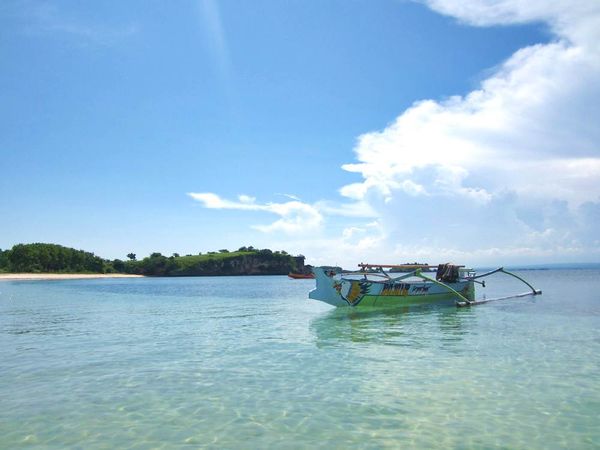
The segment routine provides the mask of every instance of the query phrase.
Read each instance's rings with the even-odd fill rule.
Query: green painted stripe
[[[366,295],[355,307],[368,306],[408,306],[440,302],[444,300],[454,301],[456,297],[452,292],[444,292],[442,293],[438,293],[425,295],[411,296],[376,296]]]

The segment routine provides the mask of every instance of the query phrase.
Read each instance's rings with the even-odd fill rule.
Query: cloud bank
[[[594,119],[600,118],[600,59],[600,2],[593,9],[588,3],[557,2],[549,9],[546,2],[516,1],[469,1],[460,3],[438,0],[427,3],[434,9],[477,25],[503,24],[546,19],[559,39],[549,44],[532,46],[519,50],[476,90],[463,97],[456,96],[442,102],[427,100],[417,102],[383,131],[362,135],[355,150],[358,163],[343,165],[344,170],[361,174],[365,181],[341,188],[342,195],[353,198],[363,198],[369,190],[375,190],[387,197],[392,190],[414,195],[458,194],[483,202],[491,201],[493,192],[509,189],[520,194],[565,200],[574,205],[599,198],[600,186],[597,182],[600,171],[599,147],[600,130]],[[485,179],[475,179],[475,174],[485,174]]]
[[[342,196],[375,204],[385,228],[384,246],[393,246],[396,255],[416,254],[459,256],[491,259],[495,256],[523,258],[583,258],[599,256],[598,228],[592,218],[598,215],[600,194],[600,67],[600,2],[557,1],[553,2],[508,0],[455,2],[443,0],[425,2],[430,8],[476,26],[545,21],[555,35],[553,42],[523,48],[516,52],[474,91],[442,101],[426,100],[417,102],[385,129],[360,136],[355,151],[357,162],[344,165],[342,169],[360,174],[362,181],[340,188]]]
[[[279,214],[282,218],[262,231],[302,229],[305,225],[323,227],[324,217],[343,210],[354,211],[354,217],[376,218],[377,228],[354,223],[335,235],[319,242],[320,246],[333,243],[330,251],[314,249],[317,254],[330,256],[336,247],[351,251],[353,238],[365,257],[388,261],[453,259],[481,263],[497,261],[592,260],[600,259],[600,126],[600,2],[583,1],[499,0],[430,0],[423,2],[433,10],[474,26],[506,25],[530,22],[545,22],[555,36],[551,42],[522,48],[505,61],[473,92],[441,100],[418,100],[384,129],[360,136],[354,149],[356,161],[343,165],[342,169],[360,175],[360,181],[341,187],[339,193],[348,201],[342,209],[325,202],[313,205],[292,202],[251,207]],[[293,220],[281,209],[284,205],[294,211]],[[250,208],[242,201],[234,206],[238,209]],[[209,208],[211,203],[205,198],[198,198]],[[358,245],[357,233],[363,234],[359,241],[370,245]]]

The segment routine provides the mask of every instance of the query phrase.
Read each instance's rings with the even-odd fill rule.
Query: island
[[[18,244],[7,250],[0,250],[0,274],[14,274],[18,273],[37,274],[91,274],[153,276],[224,276],[247,275],[286,275],[290,273],[310,273],[310,267],[304,264],[305,259],[303,255],[293,256],[283,250],[257,249],[251,246],[241,247],[235,251],[224,249],[204,253],[181,255],[174,253],[169,257],[156,252],[139,260],[135,253],[129,253],[126,260],[116,259],[112,260],[101,258],[93,253],[56,244],[42,243],[32,243],[30,244]]]

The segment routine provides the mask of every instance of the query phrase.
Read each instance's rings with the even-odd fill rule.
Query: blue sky
[[[258,1],[248,2],[207,0],[192,2],[118,2],[8,1],[0,9],[0,164],[0,249],[22,242],[54,242],[92,251],[104,257],[122,257],[130,251],[144,256],[152,251],[190,253],[251,245],[305,254],[311,263],[352,265],[362,260],[386,262],[457,260],[471,264],[600,260],[598,231],[600,170],[598,128],[599,72],[596,61],[598,10],[585,1],[545,7],[543,2],[468,0],[462,7],[448,1]]]

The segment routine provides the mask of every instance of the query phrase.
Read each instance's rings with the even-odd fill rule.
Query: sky
[[[106,258],[124,258],[130,251],[142,257],[153,252],[189,254],[251,245],[305,255],[309,264],[336,264],[351,268],[358,263],[452,262],[475,265],[600,262],[600,0],[422,0],[305,0],[240,2],[232,0],[98,2],[7,0],[0,7],[0,249],[27,242],[50,242],[91,251]]]

